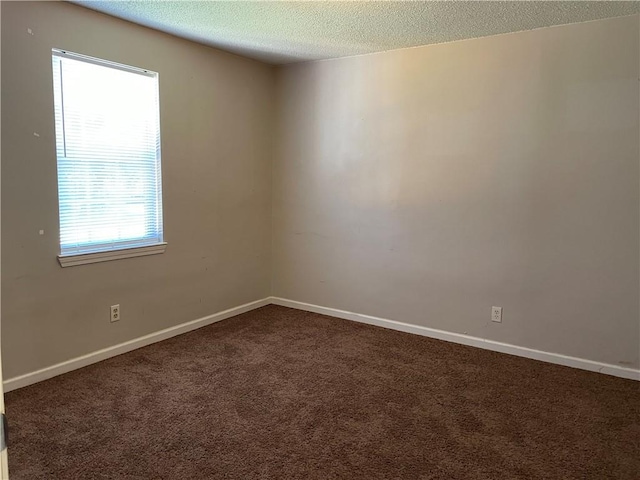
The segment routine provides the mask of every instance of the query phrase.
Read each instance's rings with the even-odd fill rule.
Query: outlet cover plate
[[[115,305],[112,305],[110,308],[111,316],[110,314],[110,319],[111,323],[119,321],[121,318],[121,312],[119,304]]]
[[[492,308],[491,320],[494,322],[501,323],[502,321],[502,307],[498,307],[494,306]]]

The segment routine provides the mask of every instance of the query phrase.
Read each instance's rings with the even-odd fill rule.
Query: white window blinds
[[[155,245],[163,241],[160,153],[160,135],[157,73],[57,50],[52,50],[57,158],[61,256],[110,251]]]

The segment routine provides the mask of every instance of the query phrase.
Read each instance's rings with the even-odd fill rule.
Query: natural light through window
[[[156,245],[163,242],[160,157],[160,135],[157,73],[53,49],[53,69],[57,157],[61,256],[78,255]]]

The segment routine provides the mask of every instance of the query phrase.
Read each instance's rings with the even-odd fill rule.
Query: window
[[[60,231],[60,264],[67,266],[164,252],[162,214],[158,73],[54,49],[52,53],[54,94]]]

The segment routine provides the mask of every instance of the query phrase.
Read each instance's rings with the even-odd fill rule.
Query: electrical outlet
[[[121,316],[121,313],[119,304],[115,305],[110,306],[111,315],[111,322],[115,322],[120,320]]]
[[[502,307],[498,307],[494,306],[492,307],[491,320],[494,322],[502,323]]]

